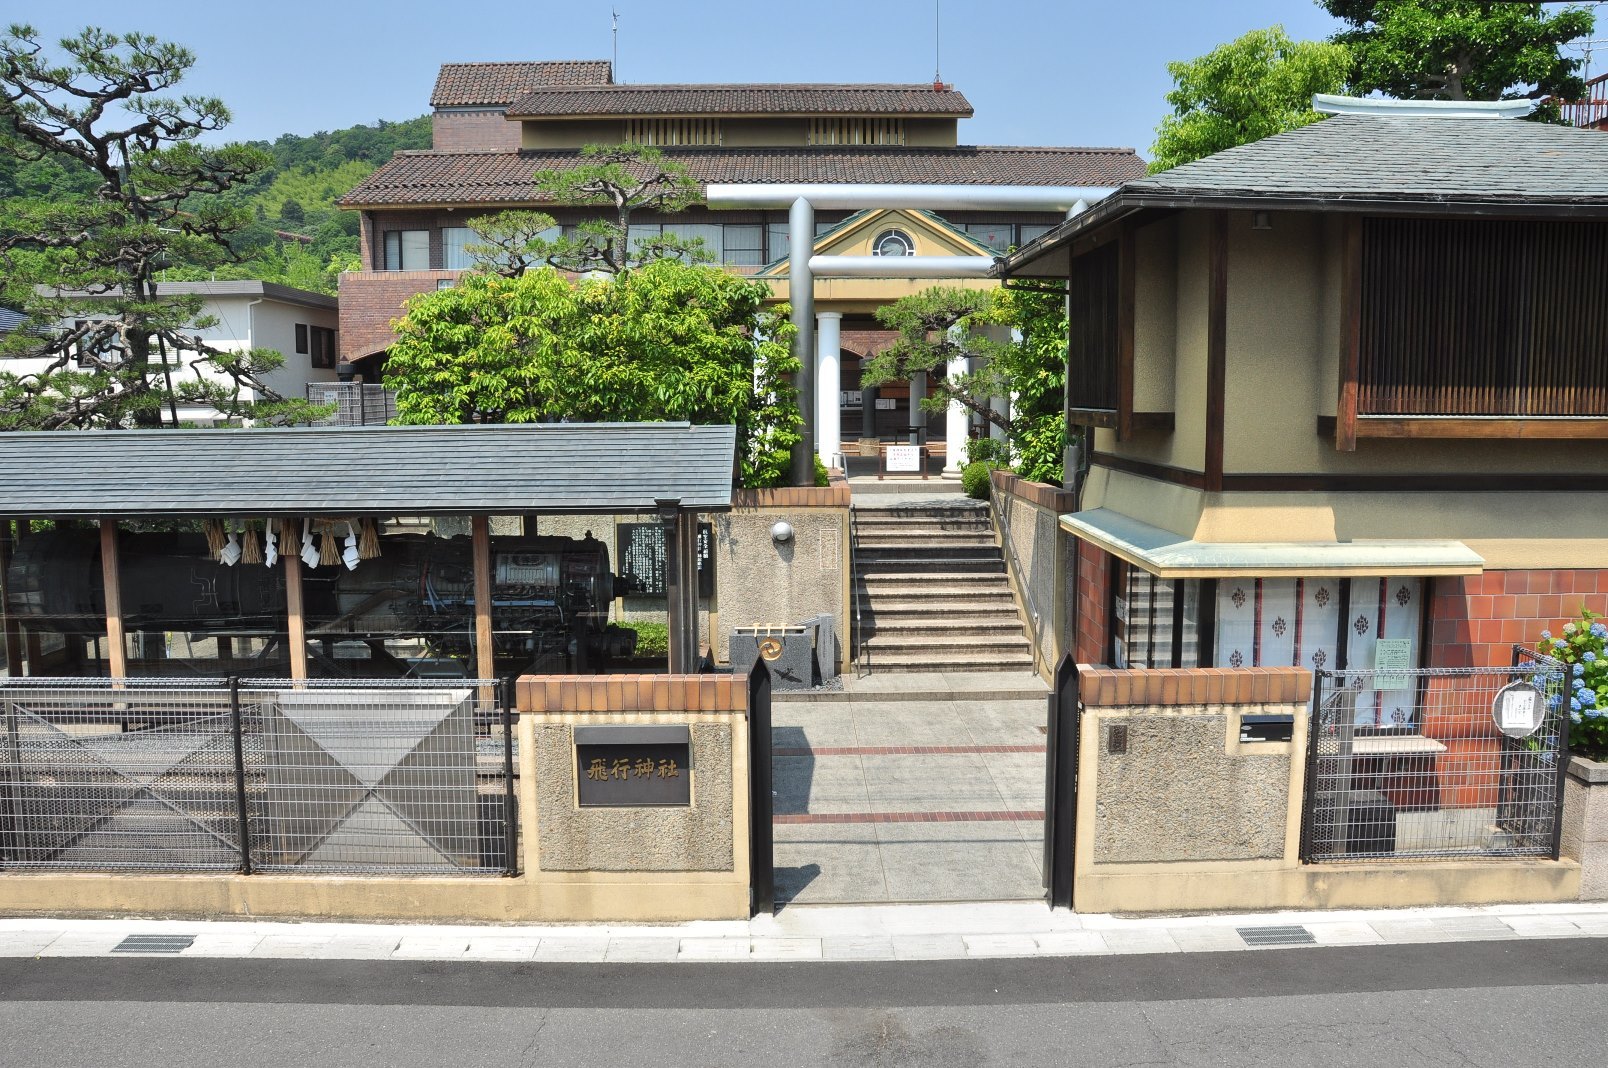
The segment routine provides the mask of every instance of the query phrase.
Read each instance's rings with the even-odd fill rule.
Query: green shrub
[[[637,635],[636,656],[668,655],[668,623],[633,621],[628,624],[627,628],[635,631]]]
[[[968,464],[962,470],[961,479],[963,491],[969,497],[985,501],[990,495],[992,471],[999,469],[1000,465],[982,461]]]
[[[814,484],[818,487],[825,487],[829,485],[829,473],[827,468],[818,454],[814,458]]]
[[[966,443],[966,460],[968,464],[983,462],[1005,467],[1009,462],[1009,447],[1007,442],[991,437],[970,438]]]

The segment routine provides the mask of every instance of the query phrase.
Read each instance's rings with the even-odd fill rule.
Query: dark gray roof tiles
[[[673,148],[664,150],[664,158],[685,164],[691,177],[699,183],[915,183],[1055,185],[1112,185],[1144,175],[1144,163],[1131,148],[969,146],[940,147],[820,146],[776,148]],[[533,203],[533,175],[536,170],[574,166],[581,158],[576,149],[489,153],[402,152],[339,200],[346,207],[427,204]]]
[[[1484,118],[1341,116],[1219,153],[1122,186],[1122,194],[1336,198],[1450,200],[1509,200],[1566,202],[1608,201],[1608,139],[1599,132],[1526,121]]]
[[[735,447],[734,427],[669,423],[189,430],[20,432],[0,433],[0,517],[306,516],[567,513],[651,512],[657,499],[679,498],[685,507],[709,511],[730,508]]]

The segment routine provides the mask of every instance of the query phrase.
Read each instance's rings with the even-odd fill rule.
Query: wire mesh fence
[[[0,743],[0,867],[90,871],[246,871],[369,874],[511,874],[515,866],[515,741],[501,686],[490,680],[287,680],[19,679],[0,682],[4,730]]]
[[[1511,667],[1426,669],[1382,669],[1316,673],[1303,820],[1303,857],[1309,861],[1378,858],[1558,856],[1563,755],[1567,747],[1567,717],[1561,705],[1566,686],[1563,665],[1520,648]],[[1510,691],[1534,717],[1522,726],[1510,718],[1504,730],[1501,710],[1511,704]]]

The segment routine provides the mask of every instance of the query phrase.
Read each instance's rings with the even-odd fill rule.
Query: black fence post
[[[1079,753],[1080,715],[1079,675],[1075,658],[1067,653],[1056,668],[1052,690],[1048,698],[1047,779],[1045,823],[1049,903],[1052,908],[1072,908],[1073,898],[1076,834],[1077,780]]]
[[[1567,701],[1569,692],[1568,677],[1559,664],[1547,672],[1550,683],[1555,683],[1559,697],[1557,711],[1556,758],[1557,762],[1552,820],[1552,859],[1557,860],[1561,858],[1561,841],[1563,829],[1563,813],[1567,782],[1567,769],[1569,761],[1569,730],[1571,721]],[[1549,683],[1548,690],[1553,688]]]
[[[243,741],[243,719],[240,698],[240,679],[232,674],[228,679],[231,728],[236,789],[236,803],[242,874],[249,875],[253,873],[251,850],[251,838]]]
[[[1318,776],[1319,764],[1317,757],[1322,715],[1324,670],[1314,670],[1311,703],[1309,711],[1306,743],[1307,749],[1304,760],[1305,771],[1303,787],[1298,859],[1303,863],[1311,863],[1313,859],[1312,833],[1315,816],[1314,811],[1315,781]]]
[[[504,872],[507,877],[515,877],[518,873],[517,845],[518,841],[517,802],[515,783],[513,749],[517,718],[515,710],[516,679],[511,676],[504,678],[502,686],[502,716],[505,734],[503,751],[505,783],[504,815],[505,827],[505,859]]]
[[[775,907],[775,874],[774,867],[771,678],[769,668],[763,658],[757,658],[748,678],[748,715],[749,737],[751,915],[771,914]]]

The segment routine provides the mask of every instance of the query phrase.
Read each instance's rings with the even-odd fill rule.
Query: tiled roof
[[[442,64],[431,98],[432,107],[475,106],[506,106],[525,93],[548,86],[607,85],[612,78],[610,61],[569,60],[565,61],[463,63]]]
[[[956,146],[926,148],[836,146],[756,149],[688,148],[665,150],[665,158],[686,164],[692,177],[700,183],[936,183],[972,185],[1116,185],[1144,174],[1144,163],[1130,148]],[[531,203],[534,171],[574,164],[580,156],[576,150],[468,153],[401,152],[339,201],[347,207],[444,203],[457,204]]]
[[[964,95],[952,89],[935,90],[932,85],[886,84],[689,84],[681,85],[614,85],[579,88],[536,88],[514,100],[506,112],[511,118],[544,116],[739,115],[769,114],[928,115],[970,117],[974,111]]]
[[[1127,184],[1121,193],[1139,196],[1176,196],[1180,195],[1447,201],[1475,200],[1577,202],[1608,201],[1608,138],[1600,132],[1519,120],[1481,118],[1339,116],[1242,146]]]

